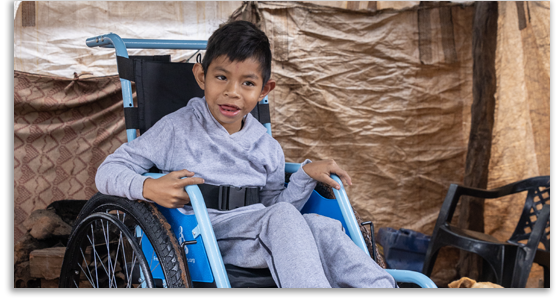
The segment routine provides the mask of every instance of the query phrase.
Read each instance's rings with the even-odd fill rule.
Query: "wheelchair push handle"
[[[207,46],[207,40],[181,40],[159,39],[135,39],[121,38],[116,34],[111,33],[89,38],[86,41],[86,45],[89,47],[117,48],[117,52],[120,46],[126,49],[171,49],[194,50],[204,50]]]

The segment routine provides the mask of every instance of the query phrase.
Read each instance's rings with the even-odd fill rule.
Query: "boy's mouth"
[[[238,114],[241,110],[241,109],[236,106],[230,105],[219,105],[220,111],[223,115],[230,117],[232,117]]]

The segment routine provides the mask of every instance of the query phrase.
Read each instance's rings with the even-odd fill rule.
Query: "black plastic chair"
[[[482,257],[485,265],[491,269],[496,283],[506,287],[525,287],[533,262],[537,263],[544,268],[544,287],[550,287],[550,227],[549,223],[550,211],[550,176],[541,176],[523,180],[491,190],[486,190],[470,188],[455,184],[451,184],[441,209],[429,244],[422,271],[425,275],[430,276],[440,248],[446,246],[450,246],[474,253]],[[511,237],[504,242],[484,233],[463,229],[450,225],[457,204],[461,196],[469,196],[486,199],[497,198],[522,192],[527,191],[526,201],[519,221]],[[537,248],[541,242],[546,250]]]

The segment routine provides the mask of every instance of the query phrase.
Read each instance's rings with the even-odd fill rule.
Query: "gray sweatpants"
[[[339,221],[315,214],[301,214],[291,203],[279,203],[256,211],[239,214],[213,225],[218,244],[225,264],[231,264],[247,268],[269,268],[277,287],[288,288],[368,287],[385,288],[396,287],[395,281],[386,271],[381,268],[345,234]]]

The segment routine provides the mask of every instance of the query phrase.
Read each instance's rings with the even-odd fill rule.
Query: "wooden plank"
[[[488,180],[488,169],[491,151],[494,120],[496,81],[495,61],[497,40],[498,3],[494,1],[487,2],[475,2],[475,12],[473,24],[473,39],[472,44],[473,66],[473,102],[471,108],[471,128],[468,145],[465,170],[464,185],[477,188],[486,189]],[[477,231],[484,232],[484,199],[465,197],[460,201],[459,227]],[[478,256],[461,251],[458,267],[460,277],[466,276],[477,281],[480,274],[482,262]]]

